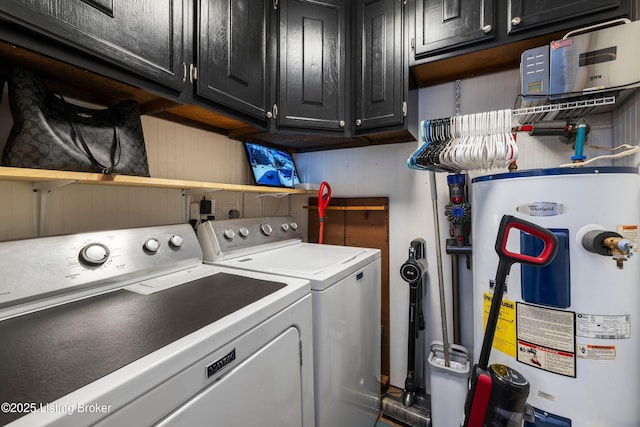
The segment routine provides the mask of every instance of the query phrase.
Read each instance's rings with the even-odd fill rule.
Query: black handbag
[[[49,90],[42,79],[36,73],[21,67],[11,67],[8,75],[9,103],[14,122],[2,154],[2,166],[132,175],[149,176],[148,163],[138,103],[134,101],[124,101],[105,109],[94,109],[83,107],[67,102],[59,93]]]

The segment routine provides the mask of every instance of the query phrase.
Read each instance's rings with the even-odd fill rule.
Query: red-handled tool
[[[319,233],[318,244],[323,244],[324,230],[325,210],[328,205],[330,201],[331,195],[331,189],[330,185],[326,182],[322,182],[319,189],[318,196],[318,204],[319,226]]]
[[[492,302],[488,316],[483,342],[478,362],[474,369],[470,390],[465,403],[465,416],[464,427],[502,426],[500,427],[522,426],[522,417],[524,412],[529,389],[529,382],[515,370],[499,364],[488,366],[490,353],[495,333],[507,277],[513,263],[519,263],[542,267],[553,261],[558,249],[558,238],[548,229],[509,215],[504,215],[501,221],[495,246],[499,259],[496,275]],[[513,228],[540,238],[545,244],[540,254],[534,256],[511,252],[506,248],[510,232]],[[505,416],[507,412],[516,416]]]

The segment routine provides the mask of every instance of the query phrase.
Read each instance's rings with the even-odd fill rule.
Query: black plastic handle
[[[495,249],[501,260],[508,260],[512,263],[518,263],[539,266],[545,266],[552,262],[558,250],[558,239],[550,230],[532,223],[510,215],[504,215],[501,221],[495,246]],[[509,251],[506,247],[509,236],[509,232],[513,229],[520,230],[539,238],[543,241],[544,246],[540,254],[533,256]]]
[[[506,284],[506,279],[513,263],[522,263],[540,267],[548,265],[554,258],[558,250],[558,239],[550,230],[510,215],[504,215],[501,221],[496,242],[495,249],[499,256],[499,261],[495,280],[494,295],[487,319],[485,333],[477,367],[483,370],[487,370],[493,339],[497,325],[501,303]],[[513,229],[523,231],[539,238],[545,243],[540,255],[534,256],[511,252],[506,249],[509,233]]]

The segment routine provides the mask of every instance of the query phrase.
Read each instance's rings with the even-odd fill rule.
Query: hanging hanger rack
[[[460,115],[432,120],[424,120],[420,122],[420,147],[412,153],[407,162],[408,167],[413,169],[449,172],[459,172],[478,169],[506,168],[517,159],[518,150],[512,132],[512,110],[503,110],[465,115]]]

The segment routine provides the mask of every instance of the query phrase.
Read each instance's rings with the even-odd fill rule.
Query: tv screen
[[[251,170],[256,184],[268,186],[293,188],[294,185],[300,183],[299,177],[291,154],[277,149],[250,142],[245,142],[245,149]]]

